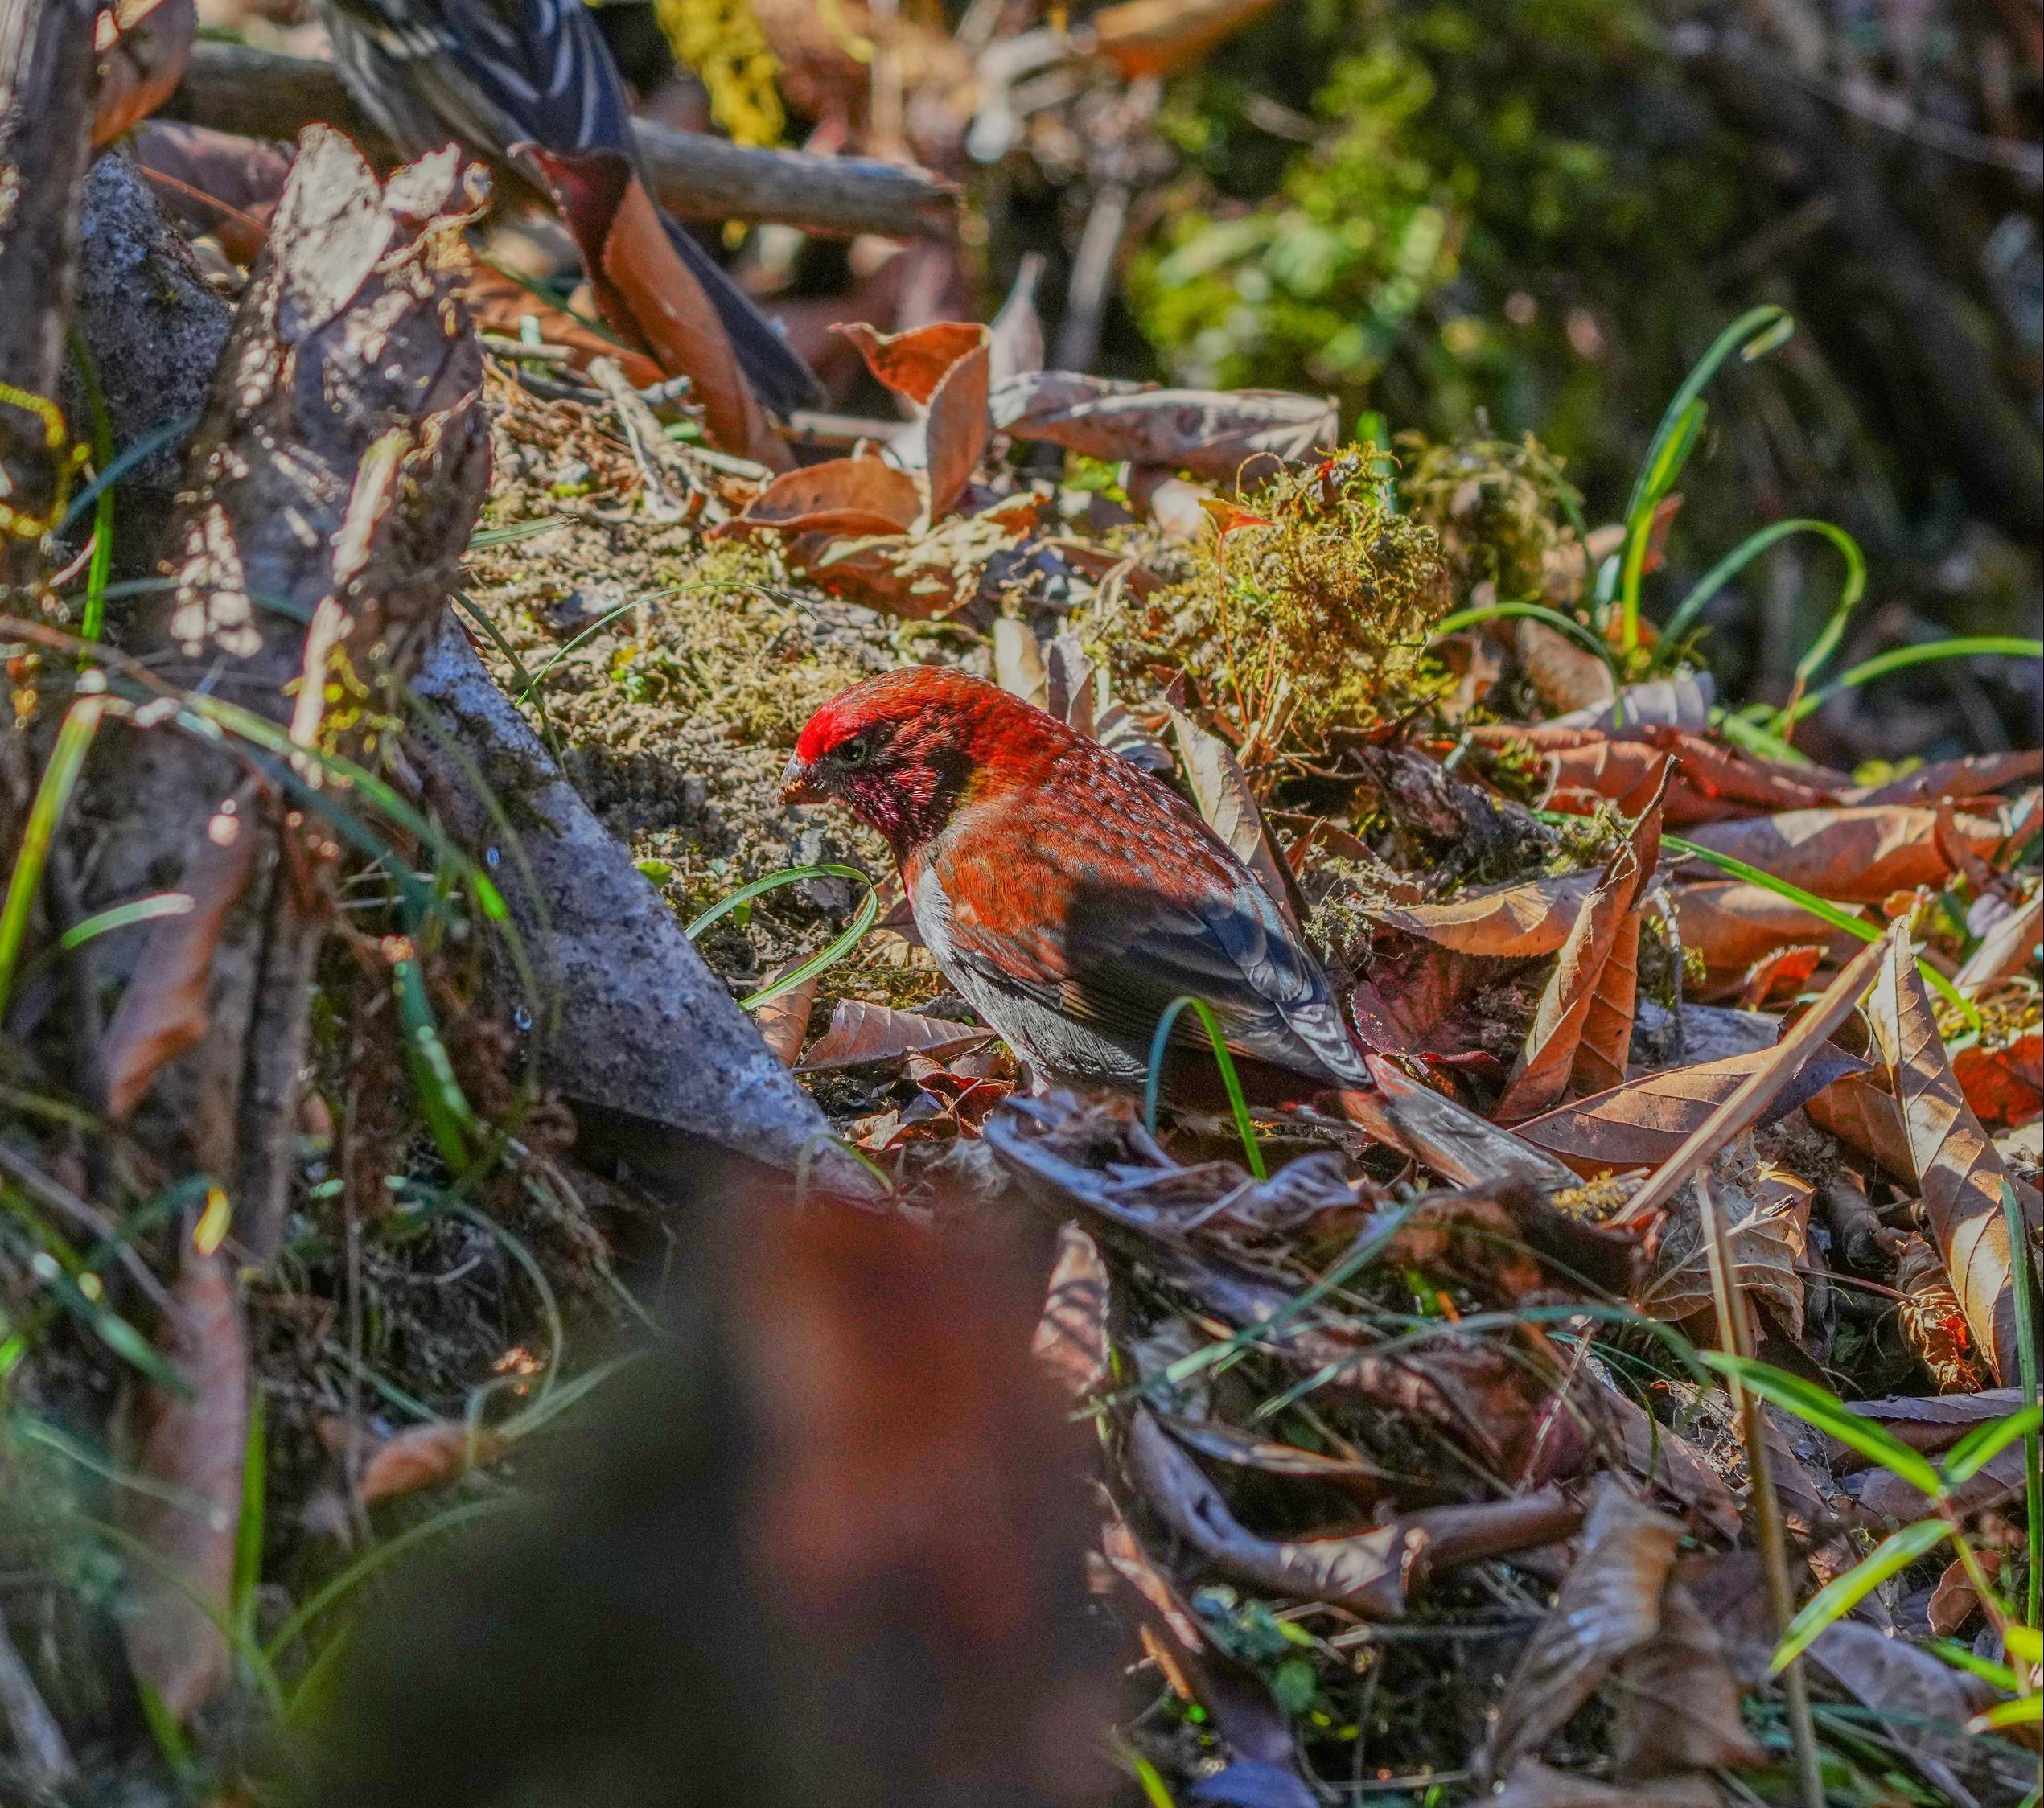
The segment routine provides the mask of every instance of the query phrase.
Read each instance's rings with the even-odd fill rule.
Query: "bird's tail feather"
[[[825,398],[816,377],[759,309],[678,220],[663,212],[662,222],[677,252],[704,290],[729,335],[738,361],[755,393],[771,412],[783,417],[799,409],[818,407]]]

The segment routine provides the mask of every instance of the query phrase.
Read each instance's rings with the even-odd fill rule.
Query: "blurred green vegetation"
[[[1172,95],[1164,124],[1193,171],[1157,211],[1164,224],[1136,261],[1130,294],[1138,322],[1172,374],[1187,382],[1328,390],[1438,440],[1537,432],[1582,491],[1604,496],[1628,483],[1642,431],[1724,310],[1699,277],[1737,224],[1740,149],[1687,94],[1646,13],[1631,0],[1469,0],[1417,6],[1371,0],[1309,0],[1285,8]]]

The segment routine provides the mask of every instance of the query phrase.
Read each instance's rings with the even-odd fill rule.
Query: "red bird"
[[[785,803],[841,802],[890,843],[920,935],[948,980],[1030,1065],[1051,1079],[1126,1088],[1145,1082],[1155,1025],[1174,999],[1188,994],[1211,1005],[1232,1052],[1252,1066],[1313,1082],[1293,1099],[1321,1088],[1367,1089],[1372,1084],[1323,971],[1246,866],[1172,790],[1088,737],[989,684],[952,670],[913,668],[862,681],[824,705],[804,726],[782,781]],[[1204,1031],[1189,1013],[1174,1027],[1174,1041],[1204,1046]]]

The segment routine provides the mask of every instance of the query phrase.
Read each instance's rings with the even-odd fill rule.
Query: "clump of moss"
[[[1466,601],[1482,584],[1493,586],[1497,601],[1540,601],[1565,607],[1580,598],[1588,565],[1573,521],[1579,515],[1580,497],[1563,475],[1561,464],[1529,433],[1517,442],[1487,438],[1437,444],[1420,433],[1405,433],[1395,441],[1403,464],[1396,487],[1405,509],[1439,534],[1458,597]]]
[[[1365,448],[1351,448],[1309,473],[1282,476],[1256,495],[1247,510],[1202,544],[1187,580],[1139,600],[1125,592],[1095,624],[1095,635],[1118,675],[1141,678],[1157,665],[1184,671],[1206,704],[1234,731],[1246,764],[1321,750],[1335,729],[1365,728],[1405,713],[1426,693],[1428,635],[1451,602],[1447,566],[1435,531],[1391,507]]]

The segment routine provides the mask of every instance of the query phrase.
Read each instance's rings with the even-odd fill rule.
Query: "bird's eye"
[[[871,754],[872,745],[870,740],[863,737],[855,737],[845,741],[836,751],[835,756],[839,763],[846,768],[856,768],[865,764]]]

